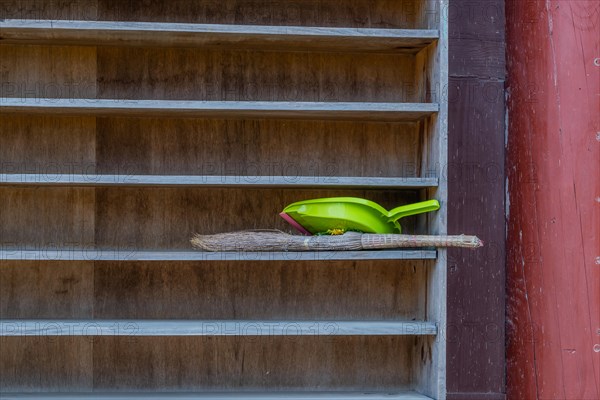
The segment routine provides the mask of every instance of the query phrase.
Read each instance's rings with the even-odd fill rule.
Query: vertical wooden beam
[[[507,3],[508,32],[509,91],[508,184],[509,194],[507,251],[508,303],[507,392],[510,399],[600,399],[600,225],[600,51],[599,32],[600,2],[579,0],[565,1],[548,0]]]
[[[449,400],[495,400],[504,398],[505,377],[504,334],[505,312],[505,288],[504,149],[505,127],[504,0],[451,0],[448,8],[443,14],[449,21],[449,84],[447,92],[449,107],[449,161],[441,176],[448,179],[449,196],[448,213],[448,232],[453,233],[469,233],[479,235],[486,243],[486,247],[480,251],[448,250],[448,327],[445,336],[447,343],[447,387]]]

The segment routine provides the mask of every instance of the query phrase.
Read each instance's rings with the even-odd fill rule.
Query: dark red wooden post
[[[511,1],[507,2],[507,21],[509,88],[509,126],[507,167],[509,198],[507,263],[509,304],[508,311],[508,398],[517,400],[536,399],[596,400],[600,397],[600,2],[583,0],[561,1],[557,0]]]

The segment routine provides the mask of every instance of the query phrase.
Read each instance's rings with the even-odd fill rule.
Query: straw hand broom
[[[276,230],[252,230],[245,231],[206,235],[196,234],[191,240],[192,246],[205,251],[327,251],[391,249],[425,247],[451,247],[478,248],[483,246],[483,242],[475,236],[458,235],[452,236],[418,235],[392,234],[366,234],[355,232],[347,232],[342,235],[322,236],[308,236],[292,235]]]

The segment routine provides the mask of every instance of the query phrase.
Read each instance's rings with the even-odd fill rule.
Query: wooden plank
[[[194,399],[201,400],[234,400],[239,399],[258,400],[262,399],[269,400],[324,400],[331,399],[360,400],[432,400],[428,397],[414,392],[394,392],[381,393],[363,392],[239,392],[217,393],[106,393],[48,393],[30,394],[8,393],[0,395],[3,400],[57,400],[61,399],[74,400],[130,400],[139,399],[162,400],[190,400]]]
[[[415,123],[346,122],[342,121],[296,121],[293,125],[285,120],[242,120],[122,118],[64,117],[20,115],[0,115],[0,124],[5,128],[0,136],[0,174],[92,174],[96,173],[132,175],[230,175],[249,176],[252,183],[258,175],[287,177],[291,184],[304,175],[313,177],[315,182],[333,182],[337,176],[419,178],[419,134]]]
[[[505,10],[511,5],[521,5],[519,1],[492,0],[486,1],[452,0],[449,5],[453,15],[449,19],[449,68],[450,82],[446,93],[449,100],[448,223],[449,232],[471,231],[484,239],[486,248],[474,253],[452,248],[447,251],[448,268],[447,381],[448,400],[484,399],[495,400],[504,398],[507,370],[520,374],[523,370],[521,366],[507,366],[505,362],[506,344],[504,330],[506,325],[504,301],[506,290],[504,242],[506,233],[505,214],[504,142],[506,134],[504,106],[505,98],[505,26],[507,22],[516,23],[514,19],[506,19]],[[513,398],[518,399],[537,398],[524,393]],[[539,12],[527,14],[535,19]],[[522,25],[530,26],[530,20]],[[528,347],[526,343],[519,351]]]
[[[195,47],[234,47],[246,49],[297,51],[307,51],[396,52],[401,51],[416,52],[436,40],[440,34],[435,30],[379,29],[288,26],[233,25],[138,22],[50,20],[9,20],[0,21],[0,43],[24,44],[138,46]]]
[[[563,1],[549,0],[526,3],[507,2],[509,81],[507,163],[507,271],[508,277],[507,334],[507,393],[509,398],[535,398],[600,399],[600,172],[598,167],[600,158],[600,43],[598,39],[598,20],[600,3],[595,1],[569,1],[567,8]]]
[[[152,337],[100,336],[1,337],[3,353],[0,362],[3,396],[9,392],[31,393],[54,391],[60,393],[94,392],[120,394],[139,392],[170,393],[231,391],[276,392],[291,391],[306,392],[306,382],[313,382],[329,391],[380,393],[384,391],[395,393],[410,389],[410,371],[406,368],[415,336],[400,335],[384,336],[307,336],[181,336],[177,337],[159,336]],[[92,361],[86,349],[93,348],[94,377],[92,382],[89,367]],[[295,362],[284,368],[280,367],[291,356]]]
[[[16,319],[21,318],[92,318],[94,305],[94,262],[74,262],[70,263],[58,262],[14,261],[0,261],[0,318]]]
[[[478,77],[485,80],[503,80],[506,74],[504,45],[503,42],[474,39],[458,38],[454,40],[449,53],[456,70],[455,75],[463,78],[472,77]],[[490,87],[487,94],[489,96],[500,96],[499,92],[493,92]],[[501,15],[498,21],[504,21],[503,15]],[[494,0],[493,4],[500,4],[498,0]],[[480,4],[484,2],[470,2],[473,4]],[[490,26],[495,26],[493,21]]]
[[[413,390],[426,375],[439,380],[439,373],[430,367],[442,360],[435,336],[314,336],[293,337],[285,336],[215,337],[93,337],[93,380],[84,388],[65,377],[60,391],[117,391],[304,390],[311,388],[359,392]],[[146,118],[99,118],[95,151],[98,156],[93,175],[253,176],[241,170],[255,161],[281,161],[280,171],[294,164],[303,172],[292,176],[340,176],[365,178],[428,177],[437,158],[429,158],[426,137],[437,129],[435,111],[413,119],[382,118],[374,112],[366,125],[361,118],[332,117],[328,122],[309,120],[268,120],[225,115],[226,130],[197,119]],[[327,260],[231,262],[231,268],[247,269],[247,279],[230,280],[230,273],[218,270],[229,261],[186,262],[209,274],[190,275],[190,296],[198,295],[197,286],[215,281],[216,290],[230,290],[231,308],[216,299],[184,303],[180,307],[203,307],[196,311],[179,309],[173,303],[184,298],[188,288],[181,277],[174,278],[167,272],[187,263],[176,261],[113,261],[113,268],[128,266],[128,274],[105,274],[102,289],[94,287],[95,303],[108,319],[118,310],[118,300],[137,319],[155,305],[172,302],[155,312],[168,319],[170,313],[221,312],[224,319],[297,320],[331,319],[343,309],[348,320],[428,320],[443,299],[436,297],[434,261],[379,260],[378,268],[371,268],[373,261],[340,260],[337,267]],[[411,54],[277,52],[217,49],[110,47],[98,47],[97,74],[90,75],[99,86],[96,95],[66,96],[61,99],[199,100],[388,103],[425,102],[438,76],[416,66],[418,58]],[[247,186],[242,190],[233,188],[133,187],[63,188],[67,191],[88,190],[94,195],[92,236],[72,234],[60,223],[77,202],[56,203],[41,196],[22,204],[11,200],[6,211],[0,208],[0,222],[15,223],[1,214],[18,214],[28,224],[20,230],[4,227],[0,233],[15,233],[15,246],[41,251],[73,237],[86,248],[145,249],[154,252],[189,249],[190,234],[263,227],[286,228],[277,215],[282,206],[301,197],[352,195],[371,198],[388,208],[420,199],[427,190],[353,190],[260,190]],[[385,0],[308,1],[237,1],[147,0],[141,8],[134,2],[98,0],[98,20],[210,23],[222,24],[320,26],[438,29],[429,13],[434,2]],[[21,360],[9,371],[22,371],[18,391],[58,390],[27,370],[27,360]],[[43,155],[43,148],[57,147],[59,158],[68,158],[69,141],[55,136],[36,147],[35,157],[53,159],[52,151]],[[258,310],[265,318],[246,318],[250,305],[264,303],[277,289],[287,302]],[[402,221],[406,232],[440,228],[425,216]],[[23,77],[45,67],[44,62],[28,62],[24,56],[17,64]],[[20,150],[12,152],[15,159],[42,135],[31,135],[24,141],[15,136],[1,145],[20,142]],[[65,376],[77,376],[78,366],[51,364]],[[381,286],[381,290],[361,306],[350,295],[367,296]],[[72,262],[50,261],[39,267],[47,269],[60,265],[75,267]],[[319,275],[318,269],[341,267],[348,272]],[[298,268],[295,273],[279,273],[266,277],[269,269]],[[226,173],[204,172],[216,163],[224,163]],[[44,88],[54,79],[46,71],[38,80]],[[66,220],[88,226],[81,212]],[[29,118],[33,113],[11,114],[0,108],[4,116]],[[154,296],[145,309],[139,305],[144,296]],[[249,294],[254,296],[246,307],[238,306]],[[444,399],[443,387],[436,393],[430,397]],[[26,168],[10,170],[6,173],[29,173]],[[288,176],[286,171],[257,176]],[[98,266],[108,262],[94,262],[94,285]],[[49,50],[58,46],[25,46]],[[359,283],[349,282],[349,276],[365,280]],[[32,97],[19,91],[13,98]],[[248,82],[261,90],[247,91]],[[11,235],[0,236],[1,242],[10,241]],[[52,97],[36,92],[34,98]],[[320,277],[320,285],[307,285]],[[310,294],[320,287],[322,296]],[[430,67],[430,57],[420,67]],[[414,173],[404,173],[407,163]],[[88,174],[87,170],[63,174]],[[69,337],[83,342],[89,337]],[[334,164],[336,171],[321,168]],[[327,285],[329,278],[342,280]],[[406,296],[419,297],[403,303]],[[253,283],[251,290],[239,287]],[[51,229],[67,230],[63,235]],[[320,310],[314,305],[323,299]],[[436,195],[435,187],[426,193]],[[303,302],[299,296],[312,296]],[[422,83],[416,91],[414,81]]]
[[[2,71],[0,90],[0,97],[25,99],[48,98],[61,98],[65,99],[80,98],[96,98],[96,74],[97,68],[96,47],[44,46],[22,46],[3,44],[0,47],[0,67]],[[0,107],[0,113],[4,113]]]
[[[102,186],[119,186],[132,187],[139,186],[162,187],[198,187],[264,187],[287,188],[315,188],[319,187],[328,188],[379,189],[413,189],[437,186],[438,178],[390,178],[368,177],[321,177],[299,176],[295,177],[275,176],[214,176],[140,175],[101,175],[91,174],[87,175],[67,174],[0,174],[0,185],[11,186],[57,186],[61,187]]]
[[[371,121],[411,121],[426,117],[435,113],[439,110],[438,104],[428,103],[374,103],[340,102],[331,103],[313,102],[209,101],[145,100],[90,99],[8,98],[0,98],[0,113],[11,113],[106,116],[111,115],[127,116],[204,117],[220,118],[224,117],[235,118],[264,118],[309,119],[356,120]]]
[[[454,0],[454,5],[448,15],[449,21],[449,52],[470,50],[458,48],[466,45],[460,39],[473,40],[480,40],[484,42],[497,42],[497,51],[500,55],[504,50],[506,43],[506,29],[505,0],[482,0],[478,1],[460,0]],[[466,77],[463,73],[464,62],[470,60],[481,67],[485,64],[473,56],[463,59],[450,57],[450,74],[456,77]],[[488,65],[490,71],[495,71],[496,66]],[[485,75],[480,77],[487,80],[490,75]],[[497,78],[504,79],[506,75],[504,74]],[[532,15],[532,23],[536,16]]]
[[[329,336],[416,335],[437,335],[437,328],[434,323],[415,321],[313,321],[267,320],[259,321],[237,320],[206,320],[202,321],[182,320],[79,320],[72,319],[66,320],[51,319],[45,320],[10,320],[2,319],[0,323],[0,336],[124,336],[128,337],[137,336],[290,336]]]
[[[415,392],[406,391],[402,392],[393,391],[377,393],[372,391],[366,392],[288,392],[259,392],[255,392],[185,393],[147,393],[143,392],[137,393],[132,392],[124,393],[86,393],[82,392],[42,393],[14,393],[6,392],[1,395],[3,400],[57,400],[61,399],[84,400],[122,400],[145,399],[168,400],[190,399],[207,400],[227,400],[244,399],[255,400],[259,399],[276,400],[325,400],[329,399],[370,400],[433,400],[428,397]],[[481,399],[488,399],[484,394]],[[496,400],[498,399],[489,397],[489,400]]]
[[[75,248],[51,248],[45,249],[21,247],[11,244],[2,246],[4,250],[0,250],[0,260],[62,261],[283,261],[316,261],[339,260],[409,260],[436,259],[436,250],[388,250],[366,251],[332,251],[310,252],[215,252],[193,251],[148,251],[131,248],[126,250],[112,249],[105,249],[99,250],[92,248],[82,250]]]
[[[69,117],[0,115],[0,125],[2,129],[0,136],[0,174],[45,174],[49,173],[78,174],[93,174],[96,170],[96,128],[95,117]]]
[[[434,6],[434,18],[425,11],[424,19],[440,28],[440,39],[437,43],[423,50],[417,55],[415,75],[415,81],[419,83],[421,99],[440,103],[440,112],[421,122],[423,150],[422,155],[422,169],[428,175],[435,171],[443,174],[448,164],[448,107],[451,100],[443,93],[448,84],[448,18],[442,13],[451,8],[449,0],[441,0],[427,3],[427,7]],[[421,337],[414,348],[413,368],[416,372],[415,377],[415,389],[433,398],[445,400],[446,396],[447,365],[446,340],[431,340]],[[426,315],[446,331],[447,297],[447,249],[438,249],[439,256],[428,272],[426,279],[427,297]],[[441,179],[438,186],[424,191],[423,198],[436,198],[440,203],[440,209],[420,220],[430,234],[445,235],[448,231],[448,179]]]
[[[27,393],[33,395],[40,392],[87,392],[93,385],[93,342],[83,337],[36,337],[32,336],[22,337],[14,337],[2,336],[0,340],[1,355],[0,360],[0,398],[4,399],[8,392]]]
[[[249,261],[242,262],[230,261],[184,262],[139,262],[94,262],[94,317],[100,319],[245,319],[249,320],[276,319],[310,320],[315,319],[342,320],[424,320],[426,299],[423,281],[431,261],[415,260],[389,260],[335,261],[323,260],[318,262],[300,261]]]
[[[145,0],[144,7],[136,7],[135,3],[118,0],[98,0],[98,20],[140,21],[230,24],[302,26],[318,26],[364,28],[423,28],[428,27],[416,18],[423,1],[403,1],[401,5],[395,0],[347,0],[343,2],[333,2],[326,0],[290,0],[283,4],[275,0],[257,1],[238,0],[206,1],[172,0],[167,3],[161,0]]]
[[[12,0],[0,0],[0,19],[53,19],[76,20],[96,20],[97,18],[100,5],[97,0],[80,0],[58,1],[20,0],[16,1]]]
[[[301,176],[310,176],[320,180],[343,176],[370,177],[420,177],[420,141],[417,123],[318,121],[253,120],[181,119],[133,118],[98,118],[97,123],[97,171],[108,174],[191,175],[285,176],[291,179]]]
[[[66,246],[79,246],[84,247],[94,243],[95,229],[95,197],[94,188],[65,188],[53,187],[45,188],[44,193],[40,193],[37,189],[30,187],[0,187],[0,198],[2,202],[0,209],[0,246],[3,251],[14,248],[24,248],[28,246],[39,246],[59,248]]]
[[[440,22],[447,24],[454,16],[454,8],[445,3],[441,0],[416,0],[403,3],[403,10],[405,14],[414,14],[416,21],[415,25],[421,28],[440,29]]]
[[[458,78],[481,78],[484,85],[486,81],[504,81],[506,74],[505,49],[506,37],[505,26],[506,22],[505,9],[505,0],[472,1],[468,0],[454,0],[452,8],[449,26],[449,58],[451,75]],[[491,87],[486,94],[490,97],[495,95],[501,97],[503,93],[493,92]],[[537,13],[532,13],[532,18],[537,18]]]
[[[449,381],[452,385],[450,391],[460,393],[474,391],[478,393],[489,390],[496,394],[502,391],[504,379],[504,329],[505,267],[504,246],[505,228],[504,197],[505,191],[504,168],[504,120],[505,108],[503,95],[496,100],[486,99],[486,88],[492,88],[499,93],[504,92],[504,83],[471,79],[451,78],[450,89],[461,93],[470,92],[468,96],[461,96],[451,103],[450,140],[449,183],[451,187],[449,203],[452,207],[448,222],[453,232],[469,231],[481,238],[487,245],[476,253],[455,249],[448,250],[449,290],[448,301],[454,306],[448,313],[450,333],[455,339],[448,342],[449,351],[457,356],[450,360]],[[466,360],[477,366],[466,374],[459,368]],[[482,296],[464,296],[464,292],[481,291]],[[489,139],[483,141],[476,138],[483,136]]]
[[[163,48],[111,47],[97,47],[98,61],[98,98],[107,99],[237,101],[321,102],[384,103],[417,103],[413,81],[415,56],[408,54],[385,54],[290,52]]]
[[[325,388],[329,391],[366,391],[371,392],[411,390],[411,371],[407,367],[411,359],[410,349],[414,342],[414,336],[308,336],[220,336],[152,337],[100,336],[94,337],[94,390],[102,392],[118,390],[122,392],[141,391],[167,392],[178,391],[204,392],[249,390],[274,392],[289,391],[306,391],[307,385],[313,388]],[[295,360],[290,363],[285,360]]]

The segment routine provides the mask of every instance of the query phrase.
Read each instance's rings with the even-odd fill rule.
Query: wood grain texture
[[[247,319],[284,318],[298,319],[323,318],[346,320],[355,319],[424,319],[425,289],[421,284],[425,273],[426,261],[370,261],[362,262],[324,261],[317,264],[291,261],[273,262],[248,261],[243,264],[228,262],[195,263],[191,262],[165,263],[97,262],[94,271],[94,310],[97,318],[133,318],[152,319],[167,318],[224,319],[243,318]]]
[[[143,118],[99,118],[95,146],[95,174],[211,175],[252,175],[253,168],[273,167],[278,173],[257,175],[375,177],[429,176],[443,148],[445,105],[418,104],[408,111],[402,103],[431,101],[437,77],[446,72],[435,59],[444,53],[433,45],[418,56],[406,54],[319,53],[116,47],[88,48],[43,46],[4,47],[10,51],[1,81],[67,82],[75,77],[93,77],[94,91],[81,98],[164,100],[367,102],[374,104],[355,113],[351,124],[336,109],[294,110],[274,117],[297,118],[293,121],[272,119],[274,115],[236,110],[223,117],[239,120],[216,120],[214,110],[197,120],[183,113],[170,120],[171,110],[145,109]],[[420,389],[444,400],[444,342],[435,337],[349,336],[333,338],[300,337],[196,338],[182,337],[94,338],[93,355],[76,358],[79,347],[41,349],[42,354],[65,351],[46,363],[56,382],[39,379],[50,373],[27,369],[29,360],[10,359],[10,378],[23,369],[22,377],[7,380],[6,390],[30,391],[23,386],[28,383],[34,390],[96,391],[307,390],[394,391]],[[326,315],[355,320],[420,318],[426,315],[442,325],[444,301],[441,261],[397,260],[406,253],[378,252],[388,260],[339,260],[240,259],[94,262],[94,282],[94,313],[170,318],[208,314],[232,318],[256,315],[322,319]],[[277,214],[285,204],[305,198],[344,195],[367,197],[390,207],[445,193],[440,190],[298,190],[170,188],[0,188],[9,205],[0,209],[0,240],[34,248],[33,257],[46,253],[40,246],[79,238],[79,242],[160,259],[189,250],[189,237],[196,232],[209,233],[248,228],[288,228]],[[283,2],[279,0],[161,1],[98,0],[96,18],[102,20],[378,28],[436,28],[446,22],[430,12],[437,1],[354,0],[344,1],[316,0]],[[50,105],[64,104],[63,112],[73,113],[69,97],[62,103],[45,100],[8,107],[16,99],[43,97],[44,89],[16,89],[2,99],[2,114],[23,111],[26,116],[61,112]],[[81,262],[32,262],[41,269],[11,271],[7,286],[28,287],[22,278],[48,276],[51,267],[75,268]],[[402,223],[407,232],[443,231],[444,211],[438,219],[410,218]],[[17,161],[40,136],[11,136],[12,158]],[[47,150],[61,139],[56,135],[33,152],[34,159],[54,158]],[[78,307],[50,301],[57,314],[87,310],[88,302]],[[66,150],[72,140],[75,155],[79,141],[70,139],[56,146],[58,160],[71,158]],[[89,103],[73,110],[87,118],[102,114]],[[379,111],[387,101],[395,108],[388,116]],[[25,305],[13,311],[27,315],[34,306]],[[60,280],[61,272],[48,279],[49,287]],[[435,258],[435,252],[426,252],[422,258]],[[25,55],[35,61],[28,66]]]
[[[435,57],[435,46],[431,46],[422,50],[415,55],[415,68],[413,74],[414,84],[414,88],[417,100],[421,102],[431,101],[431,95],[435,85],[439,85],[439,79],[435,76],[428,75],[428,68],[431,62],[431,57]],[[433,80],[429,79],[433,77]],[[439,102],[439,99],[435,100]]]
[[[484,1],[452,0],[449,21],[449,67],[450,83],[446,92],[449,104],[449,160],[447,176],[449,191],[448,229],[451,233],[467,230],[483,236],[486,247],[476,254],[453,249],[448,251],[448,330],[447,334],[448,400],[477,399],[504,399],[506,364],[505,363],[504,318],[505,278],[504,253],[505,222],[504,215],[504,140],[506,132],[504,111],[505,47],[505,0]]]
[[[36,248],[52,248],[88,246],[94,243],[94,189],[86,188],[46,188],[42,191],[35,188],[15,188],[1,187],[0,196],[3,205],[0,209],[0,241],[4,249],[11,250],[25,246]]]
[[[60,246],[66,243],[93,243],[93,191],[79,190],[72,191],[50,190],[41,194],[34,189],[4,189],[0,190],[2,201],[0,209],[0,239],[3,249],[24,245]],[[86,168],[94,168],[95,148],[94,144],[95,127],[93,118],[70,120],[47,117],[39,118],[15,118],[1,114],[0,154],[3,171],[33,171],[43,173],[58,169],[82,171]],[[95,48],[23,46],[1,45],[0,53],[1,96],[23,99],[46,98],[96,97],[96,55]],[[0,390],[25,392],[85,390],[93,384],[91,342],[83,340],[52,339],[14,337],[0,339]],[[0,309],[3,316],[21,317],[27,315],[77,317],[91,314],[91,304],[88,300],[92,292],[91,265],[85,263],[55,266],[55,270],[33,263],[2,261],[0,268],[1,304]],[[95,18],[95,1],[77,2],[3,1],[0,5],[2,16],[33,18],[43,17],[74,18]]]
[[[450,391],[457,393],[473,391],[479,393],[488,390],[494,393],[502,393],[504,383],[504,346],[505,280],[504,238],[505,234],[504,200],[504,116],[505,110],[504,97],[496,99],[486,97],[485,88],[491,87],[501,94],[504,90],[504,83],[469,79],[451,78],[449,89],[461,94],[450,106],[451,119],[450,124],[451,155],[448,172],[450,190],[449,203],[453,212],[449,214],[449,225],[454,232],[470,231],[482,239],[486,244],[484,248],[474,253],[456,249],[448,250],[449,288],[448,300],[452,305],[448,318],[449,352],[454,355],[449,359],[449,377]],[[468,375],[461,372],[463,365],[471,365]],[[474,293],[467,297],[464,293]],[[481,210],[474,214],[473,209]]]
[[[439,18],[432,18],[430,22],[438,25],[440,32],[440,41],[422,50],[418,57],[417,65],[422,68],[422,72],[416,71],[417,76],[415,80],[419,82],[418,76],[423,76],[421,95],[428,101],[440,102],[439,112],[422,122],[423,169],[427,171],[440,171],[434,174],[441,174],[448,162],[448,99],[443,92],[448,84],[448,20],[441,15]],[[414,364],[417,372],[416,383],[419,392],[437,399],[445,400],[447,391],[446,340],[421,340],[420,345],[420,364]],[[435,264],[431,266],[426,277],[427,297],[426,315],[428,319],[437,322],[444,332],[447,325],[447,304],[445,300],[447,293],[447,249],[440,249]],[[440,210],[421,219],[421,223],[425,222],[427,232],[431,234],[444,235],[448,233],[448,181],[443,176],[437,187],[427,189],[423,195],[428,199],[435,198],[440,202]],[[443,0],[437,3],[440,10],[448,9],[450,2]]]
[[[467,77],[480,78],[486,80],[493,80],[504,81],[506,74],[505,47],[506,43],[505,36],[505,27],[506,21],[504,0],[454,0],[448,13],[449,24],[449,55],[451,68],[450,72],[453,77]]]
[[[401,4],[394,0],[352,0],[341,2],[326,0],[291,0],[283,3],[277,0],[262,0],[258,1],[230,0],[223,1],[203,0],[191,2],[186,0],[174,0],[167,2],[156,0],[146,1],[143,7],[136,7],[136,1],[98,0],[98,19],[103,20],[170,22],[233,24],[262,25],[321,26],[363,28],[400,28],[413,29],[422,27],[417,19],[423,6],[423,2],[419,0],[403,0]]]
[[[291,228],[279,215],[280,211],[287,205],[300,199],[343,196],[366,197],[388,208],[414,202],[416,193],[409,191],[358,191],[255,189],[152,188],[96,188],[96,244],[100,247],[133,249],[137,250],[150,249],[190,249],[189,240],[194,233],[209,234],[248,229],[278,229],[289,232]],[[414,222],[417,217],[403,218],[404,232],[413,233]]]
[[[451,19],[450,20],[451,11],[451,7],[450,3],[444,3],[444,1],[436,0],[407,0],[409,1],[403,0],[402,4],[406,14],[415,15],[416,27],[439,30],[443,23],[446,27]]]
[[[381,337],[348,336],[326,339],[310,337],[270,337],[248,338],[220,337],[190,338],[99,337],[94,342],[94,389],[98,391],[109,390],[180,391],[201,390],[237,390],[251,388],[255,390],[306,390],[306,387],[319,388],[326,387],[330,390],[363,390],[410,389],[410,369],[402,367],[409,365],[414,337],[385,336]]]
[[[28,318],[32,319],[47,318],[89,318],[93,317],[94,295],[94,275],[92,262],[84,262],[64,263],[52,261],[41,262],[25,261],[0,261],[0,318],[9,319]]]
[[[37,174],[48,177],[57,174],[94,174],[96,169],[96,127],[94,118],[78,117],[18,116],[0,115],[1,132],[0,137],[0,174]]]
[[[508,32],[507,36],[510,80],[508,110],[507,184],[509,198],[507,244],[508,301],[507,314],[507,393],[509,398],[541,398],[594,399],[600,397],[600,205],[600,113],[600,81],[598,27],[600,3],[581,1],[564,2],[551,0],[546,2],[507,3]],[[525,36],[535,39],[524,41]]]
[[[79,98],[96,98],[96,51],[94,47],[26,46],[4,45],[0,47],[1,96],[23,100],[42,98],[62,99],[67,100]]]
[[[503,81],[506,74],[504,42],[488,41],[481,39],[466,39],[462,38],[454,41],[449,53],[451,60],[456,67],[456,75],[463,77],[478,77],[482,79],[486,79]],[[498,0],[493,1],[498,4]]]
[[[416,123],[367,123],[361,122],[254,120],[170,119],[98,118],[98,170],[110,174],[178,174],[261,176],[276,175],[292,178],[299,176],[312,176],[321,181],[340,176],[420,177],[420,135]]]
[[[465,45],[460,39],[473,40],[479,40],[485,42],[497,42],[499,55],[505,47],[506,41],[506,25],[505,4],[505,0],[453,0],[450,5],[446,15],[448,19],[449,47],[449,52],[452,53]],[[456,77],[462,76],[461,71],[462,62],[457,64],[454,58],[450,57],[452,70],[448,72]],[[491,65],[489,69],[494,69]],[[500,77],[503,79],[505,74]],[[475,59],[474,62],[479,61]]]
[[[30,0],[0,0],[0,19],[52,19],[75,20],[97,20],[98,4],[96,0],[71,0],[67,1],[57,0],[50,1]]]
[[[92,341],[85,337],[14,337],[0,337],[0,377],[0,390],[3,394],[7,392],[61,392],[70,391],[79,392],[92,390],[93,382],[93,348]]]
[[[228,101],[381,102],[413,102],[412,74],[414,70],[414,56],[398,54],[331,54],[311,52],[221,51],[198,49],[101,47],[98,50],[98,98]]]
[[[447,400],[506,400],[506,394],[502,393],[485,393],[471,392],[469,393],[448,393]]]
[[[416,337],[412,349],[412,363],[411,368],[415,373],[414,384],[417,391],[426,395],[432,398],[440,398],[445,399],[446,395],[445,390],[441,394],[433,393],[438,391],[437,386],[429,386],[431,379],[436,379],[438,374],[437,369],[442,369],[445,367],[437,363],[435,352],[439,350],[436,346],[436,342],[444,339],[445,333],[442,327],[439,332],[438,336],[434,337],[430,337],[422,336]],[[431,289],[427,287],[428,297],[431,293]]]
[[[257,26],[221,24],[187,24],[147,22],[77,21],[67,20],[0,20],[0,42],[12,44],[37,44],[94,46],[98,45],[121,46],[135,46],[225,48],[237,48],[247,50],[339,52],[415,53],[437,39],[438,33],[434,30],[400,30],[351,28],[272,26]]]

